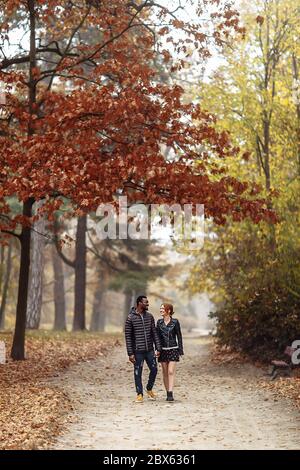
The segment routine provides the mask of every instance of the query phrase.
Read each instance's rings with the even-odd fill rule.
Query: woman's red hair
[[[173,315],[174,311],[173,305],[172,304],[164,303],[162,304],[166,312],[171,316]]]

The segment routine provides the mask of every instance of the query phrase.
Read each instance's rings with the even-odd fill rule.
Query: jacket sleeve
[[[129,314],[128,316],[125,323],[125,337],[127,352],[128,356],[130,356],[134,354],[133,345],[133,329],[131,317]]]
[[[156,329],[158,336],[161,348],[160,352],[162,350],[163,340],[161,330],[159,326],[159,320],[157,320],[156,327]]]
[[[183,346],[182,334],[181,331],[180,323],[177,319],[176,326],[176,332],[178,343],[179,354],[182,355],[184,355]]]
[[[155,325],[154,317],[152,315],[151,324],[152,336],[154,341],[156,350],[160,352],[161,352],[161,344],[159,336],[158,330]]]

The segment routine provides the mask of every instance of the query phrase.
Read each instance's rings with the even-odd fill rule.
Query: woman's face
[[[160,309],[160,313],[162,317],[167,316],[167,313],[163,305],[161,305]]]

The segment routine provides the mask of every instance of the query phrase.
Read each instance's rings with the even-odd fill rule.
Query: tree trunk
[[[26,327],[30,329],[38,329],[40,324],[42,306],[43,284],[44,259],[45,237],[43,234],[45,233],[45,217],[40,217],[34,224],[33,229],[31,232],[31,262],[30,267],[29,290],[27,310],[27,322]],[[34,204],[34,212],[42,205],[42,201],[39,201]]]
[[[132,291],[126,291],[125,294],[124,311],[124,323],[126,320],[131,307],[133,306],[132,303]]]
[[[5,247],[4,245],[0,245],[0,293],[3,293],[3,285],[5,282],[4,277],[5,279]],[[0,312],[0,328],[3,321],[2,318],[2,309]]]
[[[11,270],[12,262],[12,239],[10,239],[9,244],[7,256],[6,267],[5,275],[4,280],[0,310],[0,328],[1,330],[5,328],[5,310],[7,298]]]
[[[277,59],[275,59],[275,54],[271,54],[272,46],[270,27],[270,16],[266,14],[266,41],[265,45],[266,49],[264,67],[264,80],[262,89],[264,93],[263,98],[262,121],[263,135],[262,139],[263,159],[263,168],[265,176],[265,186],[267,191],[270,192],[271,188],[271,168],[270,164],[271,128],[274,103],[274,99],[276,94],[276,73]],[[276,249],[276,234],[274,225],[270,224],[269,230],[270,236],[270,253],[274,256]],[[272,203],[268,202],[268,208],[272,210]]]
[[[101,285],[101,281],[99,278],[99,284],[96,288],[94,293],[93,308],[90,329],[90,331],[104,331],[105,325],[105,313],[102,309],[102,302],[104,294],[105,291]]]
[[[265,183],[267,191],[270,191],[271,187],[271,183],[270,164],[270,121],[267,115],[266,111],[263,112],[265,116],[263,120],[264,146],[263,151],[264,149],[264,163],[265,179]]]
[[[98,287],[95,291],[94,293],[93,306],[92,314],[90,327],[90,331],[104,331],[106,322],[105,313],[102,309],[103,300],[104,294],[105,291],[102,288]]]
[[[4,245],[0,245],[0,291],[2,291],[2,287],[4,275],[5,267],[5,247]]]
[[[86,286],[86,240],[87,220],[87,216],[85,215],[80,217],[79,216],[77,227],[76,239],[76,243],[75,276],[75,302],[74,309],[73,330],[76,331],[81,330],[85,330],[86,327],[85,322],[85,308]]]
[[[25,360],[25,334],[27,306],[30,262],[30,244],[31,228],[23,225],[20,237],[21,249],[21,253],[18,290],[18,294],[15,329],[11,353],[11,357],[15,360]],[[27,4],[29,11],[30,34],[29,71],[29,80],[28,84],[29,92],[28,97],[29,111],[28,136],[34,135],[33,116],[36,111],[36,87],[37,83],[34,74],[36,63],[36,41],[35,0],[28,0]],[[35,201],[34,198],[28,198],[23,204],[23,216],[32,217],[32,207]]]
[[[12,359],[17,360],[25,360],[25,332],[26,322],[27,304],[30,263],[30,241],[31,231],[30,227],[23,226],[20,238],[21,247],[20,264],[18,288],[18,293],[15,328],[11,354]],[[23,203],[23,216],[32,217],[32,207],[34,200],[32,197]]]
[[[131,308],[135,305],[136,295],[136,291],[134,290],[128,290],[124,292],[125,296],[124,308],[123,325],[123,332],[125,327],[125,322],[127,318]]]
[[[56,247],[53,244],[52,249],[52,256],[54,276],[54,304],[55,308],[54,325],[54,330],[62,331],[67,329],[66,324],[66,319],[65,296],[64,276],[63,267],[63,263],[61,257],[57,253]]]
[[[100,263],[97,267],[97,284],[94,293],[93,309],[92,314],[90,330],[93,331],[104,331],[105,329],[106,311],[105,313],[103,302],[104,296],[107,289],[109,278],[109,274],[108,270],[106,266],[101,266]]]

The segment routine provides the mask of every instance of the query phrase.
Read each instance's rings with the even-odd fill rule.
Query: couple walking
[[[142,371],[145,360],[150,371],[147,387],[147,397],[153,400],[156,398],[153,388],[157,373],[157,357],[162,366],[163,379],[167,394],[166,401],[174,401],[173,394],[173,390],[175,374],[175,368],[180,356],[184,354],[181,330],[179,321],[173,317],[173,305],[164,303],[160,306],[160,313],[162,317],[157,322],[156,327],[153,315],[148,310],[149,302],[146,296],[138,296],[136,303],[136,307],[132,307],[125,324],[125,337],[128,356],[130,361],[134,366],[134,378],[137,395],[136,402],[143,402]]]

